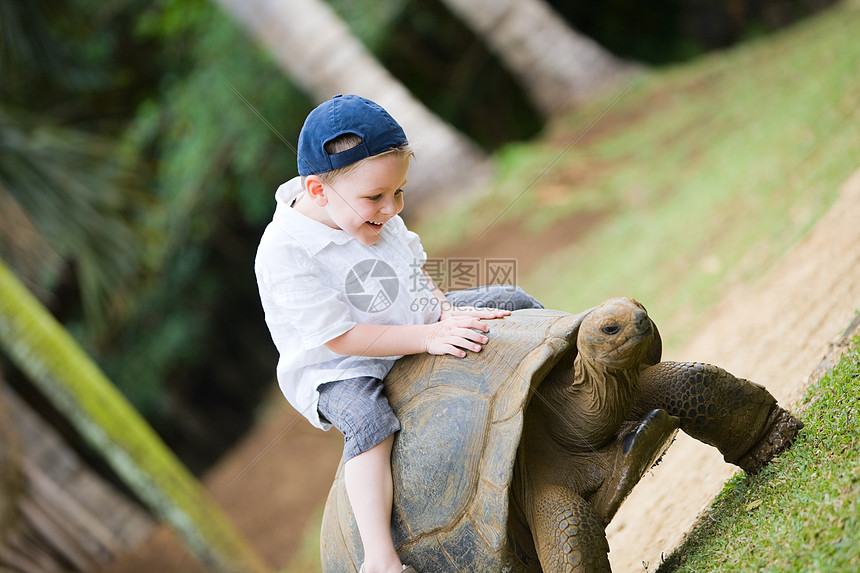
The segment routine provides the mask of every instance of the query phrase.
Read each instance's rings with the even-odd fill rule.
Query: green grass
[[[800,408],[800,416],[805,425],[793,447],[756,477],[737,476],[728,482],[712,506],[683,544],[658,568],[658,573],[683,572],[703,573],[729,571],[737,572],[784,571],[854,572],[860,570],[860,348],[860,337],[855,337],[852,348],[832,371],[810,390]]]
[[[666,334],[668,348],[690,337],[700,319],[731,284],[753,281],[766,272],[790,246],[795,245],[836,199],[840,185],[856,169],[860,145],[860,43],[855,40],[860,24],[860,6],[846,3],[785,31],[675,69],[654,71],[641,77],[614,105],[611,98],[557,121],[538,141],[510,146],[497,155],[497,177],[488,191],[416,227],[432,257],[452,252],[502,223],[517,224],[523,243],[533,241],[528,275],[519,275],[518,283],[549,307],[576,312],[612,296],[627,295],[641,299]],[[584,212],[607,215],[574,244],[545,248],[553,239],[539,232]]]

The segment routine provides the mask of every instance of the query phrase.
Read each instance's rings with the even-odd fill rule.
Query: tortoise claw
[[[621,504],[648,469],[655,465],[671,444],[680,425],[679,417],[669,415],[664,409],[654,409],[638,423],[634,429],[616,440],[616,452],[614,466],[611,474],[596,492],[591,502],[594,512],[603,522],[605,527],[611,521]]]

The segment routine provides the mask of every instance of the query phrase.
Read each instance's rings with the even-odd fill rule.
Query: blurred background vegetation
[[[202,472],[253,424],[258,407],[274,388],[275,352],[264,323],[252,272],[257,241],[271,216],[275,187],[295,174],[295,157],[290,147],[312,103],[234,21],[207,0],[30,0],[0,0],[0,254],[96,360],[193,472]],[[484,44],[438,0],[330,0],[331,5],[372,53],[426,105],[489,152],[539,134],[544,126],[522,90]],[[831,3],[826,0],[661,0],[646,3],[618,0],[596,3],[549,1],[573,27],[622,58],[654,66],[672,65],[771,31]],[[8,382],[49,418],[50,406],[4,362]]]

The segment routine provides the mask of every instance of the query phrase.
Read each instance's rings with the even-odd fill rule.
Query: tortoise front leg
[[[716,366],[700,363],[661,362],[644,370],[641,375],[634,414],[641,415],[655,408],[661,408],[680,419],[681,429],[695,439],[714,446],[723,454],[725,461],[739,466],[749,473],[756,473],[775,456],[788,447],[803,424],[778,405],[775,398],[762,386],[745,379],[739,378]]]
[[[535,496],[529,520],[542,570],[546,572],[579,573],[607,573],[611,571],[608,556],[609,549],[603,525],[583,498],[569,489],[555,485],[541,487]]]
[[[679,419],[668,414],[665,410],[655,409],[643,417],[633,429],[619,436],[613,444],[610,451],[614,450],[614,459],[611,471],[590,500],[590,504],[595,514],[605,526],[609,524],[622,503],[642,477],[666,451],[674,439],[679,427]]]

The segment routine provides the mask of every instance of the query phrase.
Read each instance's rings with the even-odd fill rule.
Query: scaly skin
[[[636,301],[630,301],[626,319],[617,321],[630,331],[616,336],[604,336],[606,321],[596,309],[593,321],[586,319],[580,329],[578,344],[580,352],[573,361],[563,360],[550,372],[529,406],[512,490],[520,518],[529,525],[511,524],[510,533],[530,531],[532,540],[514,539],[513,545],[526,555],[513,568],[518,572],[610,573],[604,529],[635,484],[667,448],[678,427],[696,439],[718,448],[727,461],[754,473],[790,444],[802,423],[782,409],[764,387],[708,364],[667,362],[647,364],[660,356],[656,329],[638,313]],[[607,314],[623,318],[625,304],[615,300]],[[632,431],[624,431],[624,420],[637,421]],[[629,339],[620,352],[617,338]]]
[[[641,305],[629,299],[614,299],[595,309],[580,325],[577,343],[579,351],[574,360],[562,360],[548,375],[529,404],[524,423],[522,445],[512,488],[515,506],[522,508],[522,519],[527,522],[533,541],[520,540],[514,542],[540,561],[539,567],[532,558],[530,571],[596,572],[610,572],[603,519],[595,513],[587,499],[597,491],[612,471],[616,460],[617,437],[634,404],[640,366],[654,339],[654,327]],[[511,531],[522,531],[521,527],[513,526]]]
[[[535,521],[532,525],[538,556],[544,572],[580,573],[610,572],[608,557],[609,548],[605,537],[604,526],[594,513],[589,503],[568,488],[559,486],[545,485],[537,493],[538,502],[535,511]]]
[[[740,466],[749,473],[756,473],[776,455],[788,447],[802,426],[801,422],[778,406],[775,399],[763,386],[735,376],[716,366],[699,363],[663,362],[645,369],[639,379],[639,389],[633,414],[637,417],[655,408],[661,408],[680,418],[682,430],[699,441],[716,447],[723,455],[726,462]]]
[[[615,447],[615,459],[612,468],[598,490],[589,500],[594,511],[604,526],[608,525],[623,502],[642,477],[659,459],[666,451],[674,439],[679,427],[679,419],[668,414],[665,410],[655,409],[647,414],[631,431],[618,437]]]

